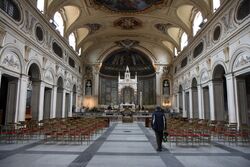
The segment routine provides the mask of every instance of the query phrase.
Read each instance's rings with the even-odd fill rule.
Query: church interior
[[[0,0],[0,167],[98,167],[114,167],[118,166],[131,167],[201,167],[250,167],[250,0],[244,0],[50,0]],[[155,134],[151,127],[152,115],[156,107],[161,107],[167,119],[163,144],[162,152],[156,150]]]

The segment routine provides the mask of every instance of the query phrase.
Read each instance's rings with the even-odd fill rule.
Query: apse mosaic
[[[100,5],[104,6],[113,11],[122,12],[137,12],[144,11],[144,10],[149,8],[153,6],[154,5],[160,4],[165,0],[94,0],[95,3]]]

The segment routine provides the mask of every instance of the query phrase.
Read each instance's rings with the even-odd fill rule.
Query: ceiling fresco
[[[120,12],[138,12],[143,11],[151,7],[156,4],[159,4],[163,2],[163,0],[94,0],[95,3],[106,7],[107,8],[113,11]]]

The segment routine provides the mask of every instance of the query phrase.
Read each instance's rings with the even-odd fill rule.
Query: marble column
[[[39,121],[43,119],[43,116],[44,112],[43,114],[44,108],[44,97],[45,87],[44,82],[42,82],[40,83],[40,87],[39,102],[39,108],[38,119]]]
[[[197,86],[198,96],[198,103],[199,115],[199,119],[204,119],[204,109],[203,100],[204,102],[203,97],[203,93],[201,85],[199,85]]]
[[[18,99],[20,100],[17,100],[17,104],[19,104],[18,107],[18,112],[17,110],[18,115],[16,120],[17,122],[20,121],[24,121],[25,119],[26,107],[27,93],[28,77],[29,76],[24,75],[23,74],[19,80],[19,91],[16,92],[19,92],[19,97]]]
[[[226,111],[225,113],[224,100],[224,92],[223,81],[221,80],[215,80],[217,81],[213,81],[214,98],[214,105],[215,119],[218,121],[224,121],[226,119],[227,115]]]
[[[237,115],[236,112],[236,107],[235,98],[236,94],[235,91],[234,78],[232,74],[228,74],[224,77],[226,77],[227,93],[228,107],[229,121],[230,123],[234,123],[238,122],[236,120],[237,117],[235,116]]]
[[[176,112],[180,113],[178,112],[181,112],[179,110],[180,104],[179,97],[179,93],[177,92],[176,98],[177,96],[176,103]]]
[[[98,101],[99,87],[99,72],[95,72],[94,87],[92,87],[92,91],[94,92],[95,103],[97,106],[99,102]]]
[[[193,113],[194,115],[193,111],[194,113],[193,106],[193,95],[192,88],[191,88],[187,91],[189,91],[189,118],[194,118],[194,116]]]
[[[56,110],[57,96],[57,86],[55,86],[53,87],[52,98],[52,111],[50,117],[51,118],[55,118],[56,116]]]
[[[62,118],[65,118],[65,103],[66,99],[65,101],[66,97],[66,93],[65,89],[63,89],[62,96]]]
[[[185,96],[186,96],[185,91],[182,91],[182,99],[183,107],[182,105],[183,109],[183,117],[186,118],[187,118],[186,104],[184,103],[186,103]]]
[[[158,105],[162,105],[161,102],[161,92],[160,94],[161,86],[161,81],[160,83],[161,79],[160,72],[156,72],[156,104]]]
[[[71,106],[75,105],[73,103],[73,92],[70,92],[70,102],[69,106],[70,104],[69,109],[68,117],[72,117],[72,109],[73,107]]]
[[[209,83],[209,94],[210,108],[210,118],[211,120],[215,120],[215,115],[214,100],[214,90],[213,83],[211,80]]]
[[[236,79],[237,89],[237,93],[236,93],[237,95],[236,100],[237,98],[237,103],[235,103],[239,106],[237,107],[238,111],[237,116],[238,114],[238,120],[239,124],[247,124],[248,122],[248,113],[247,102],[246,83],[245,79],[236,78],[238,79]]]

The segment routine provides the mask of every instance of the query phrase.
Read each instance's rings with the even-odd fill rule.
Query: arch
[[[188,37],[186,33],[186,32],[183,31],[183,32],[180,39],[180,47],[182,51],[188,44]]]
[[[25,70],[24,68],[25,68],[24,62],[21,51],[17,48],[11,44],[6,44],[8,45],[1,50],[3,51],[0,51],[0,65],[3,66],[11,71],[17,72],[18,73],[23,74]]]
[[[65,100],[64,102],[65,98],[64,100],[65,95],[63,89],[64,91],[64,82],[62,77],[60,76],[59,76],[56,83],[57,87],[57,91],[56,106],[56,116],[57,118],[61,118],[64,117],[64,111],[65,111],[63,106],[65,105]]]
[[[136,72],[138,76],[139,75],[150,75],[155,73],[155,69],[152,62],[148,56],[142,52],[134,48],[129,50],[122,48],[112,52],[108,55],[106,57],[102,63],[102,65],[100,71],[102,74],[109,75],[118,75],[119,72],[123,72],[128,66],[133,76]]]
[[[106,51],[102,54],[101,54],[97,60],[100,63],[104,61],[111,53],[117,50],[121,49],[121,47],[119,47],[116,45],[113,46],[108,49],[106,49]],[[145,48],[141,46],[138,46],[134,47],[134,48],[140,51],[146,55],[147,57],[148,58],[149,58],[152,63],[157,63],[157,59],[150,51]]]
[[[57,80],[56,84],[58,88],[62,88],[63,90],[64,86],[64,81],[62,76],[59,76],[57,79]]]
[[[183,91],[183,87],[180,83],[178,90],[179,93]]]
[[[34,120],[39,120],[39,104],[41,99],[40,98],[40,88],[41,72],[38,64],[36,63],[30,63],[29,66],[27,74],[29,77],[29,81],[27,89],[26,103],[26,107],[25,118],[27,120],[31,119]]]
[[[73,84],[72,88],[72,92],[76,92],[77,91],[76,86],[76,84]]]
[[[198,99],[198,90],[197,85],[198,87],[197,79],[195,77],[192,79],[191,86],[191,95],[192,99],[191,100],[192,104],[191,108],[192,107],[190,112],[192,116],[192,118],[198,119],[199,117],[199,109],[198,102],[199,104]]]
[[[69,44],[75,51],[76,49],[76,37],[74,33],[73,32],[69,35],[68,40]]]
[[[225,76],[226,72],[224,66],[221,64],[217,64],[214,68],[212,72],[213,87],[214,93],[214,103],[215,119],[219,121],[227,121],[229,120],[228,107],[227,87],[227,84]]]
[[[201,28],[203,21],[203,17],[201,11],[198,11],[195,15],[193,21],[192,22],[193,36],[195,36]]]
[[[212,79],[220,79],[225,75],[223,74],[227,74],[226,73],[224,66],[219,63],[214,67],[214,69],[212,71]]]
[[[224,60],[219,60],[215,62],[212,66],[212,71],[211,69],[212,73],[213,74],[215,68],[219,65],[221,65],[224,69],[225,73],[227,74],[228,71],[226,65],[223,61]],[[212,76],[213,76],[214,75],[212,75]]]
[[[57,11],[53,16],[53,23],[55,23],[56,29],[57,30],[59,31],[61,36],[64,36],[65,28],[65,22],[61,13]]]
[[[28,71],[28,76],[29,74],[30,78],[36,80],[36,81],[41,80],[41,73],[39,68],[37,64],[36,63],[32,63],[34,64],[31,64]]]
[[[197,87],[198,83],[196,78],[194,76],[193,80],[192,78],[191,87]]]
[[[43,13],[44,13],[45,7],[45,0],[37,0],[37,4],[36,5],[37,9]]]
[[[32,65],[36,65],[38,69],[39,74],[40,76],[39,75],[40,80],[43,80],[42,69],[42,67],[39,61],[35,59],[31,59],[33,60],[30,60],[28,64],[26,66],[26,74],[28,74],[30,69]]]

